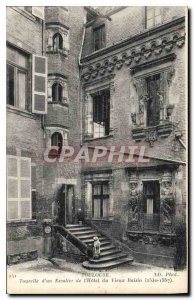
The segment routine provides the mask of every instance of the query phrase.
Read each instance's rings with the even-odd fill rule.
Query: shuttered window
[[[105,26],[103,25],[99,27],[94,29],[93,32],[94,47],[94,51],[96,51],[100,49],[105,47]]]
[[[32,62],[33,60],[32,68],[33,72],[32,77],[32,111],[33,113],[42,114],[46,114],[47,112],[47,57],[34,55],[33,56]]]
[[[22,157],[11,156],[7,156],[7,217],[8,221],[21,220],[27,220],[31,219],[31,159]]]

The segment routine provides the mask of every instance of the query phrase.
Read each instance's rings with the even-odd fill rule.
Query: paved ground
[[[82,263],[75,263],[60,259],[53,259],[53,263],[45,259],[39,258],[37,260],[29,262],[22,263],[10,266],[8,266],[8,270],[13,271],[20,272],[26,272],[31,271],[41,273],[41,272],[52,273],[61,273],[65,272],[76,273],[91,273],[92,271],[87,270],[82,267]],[[161,268],[144,264],[136,263],[135,262],[131,264],[126,264],[113,269],[108,270],[109,273],[120,272],[136,272],[134,273],[142,272],[148,270],[163,270],[165,269]],[[99,271],[94,271],[97,272],[101,272]]]

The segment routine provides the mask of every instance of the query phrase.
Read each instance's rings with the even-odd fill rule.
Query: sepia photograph
[[[188,60],[188,6],[145,6],[140,6],[6,6],[6,204],[6,236],[7,294],[188,294]]]

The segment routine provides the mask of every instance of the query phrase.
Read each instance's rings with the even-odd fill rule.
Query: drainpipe
[[[45,28],[45,22],[43,19],[41,23],[42,23],[42,57],[44,54],[45,42],[44,40],[45,36],[44,38]],[[44,115],[41,115],[41,126],[43,130],[43,136],[45,139],[45,120]]]
[[[81,102],[80,109],[80,126],[81,130],[80,137],[80,143],[82,146],[83,140],[83,129],[82,131],[83,123],[83,119],[82,121],[83,116],[83,112],[82,97],[82,87],[81,76],[81,72],[80,68],[84,65],[82,64],[81,63],[81,58],[83,47],[85,36],[85,31],[86,31],[85,27],[86,23],[86,19],[85,18],[83,25],[83,30],[82,35],[81,46],[79,55],[78,59],[79,73],[80,90],[80,98]]]

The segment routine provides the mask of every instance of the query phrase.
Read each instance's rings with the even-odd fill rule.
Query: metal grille
[[[154,231],[158,231],[159,227],[160,219],[160,215],[158,214],[143,214],[143,229],[146,230]]]

